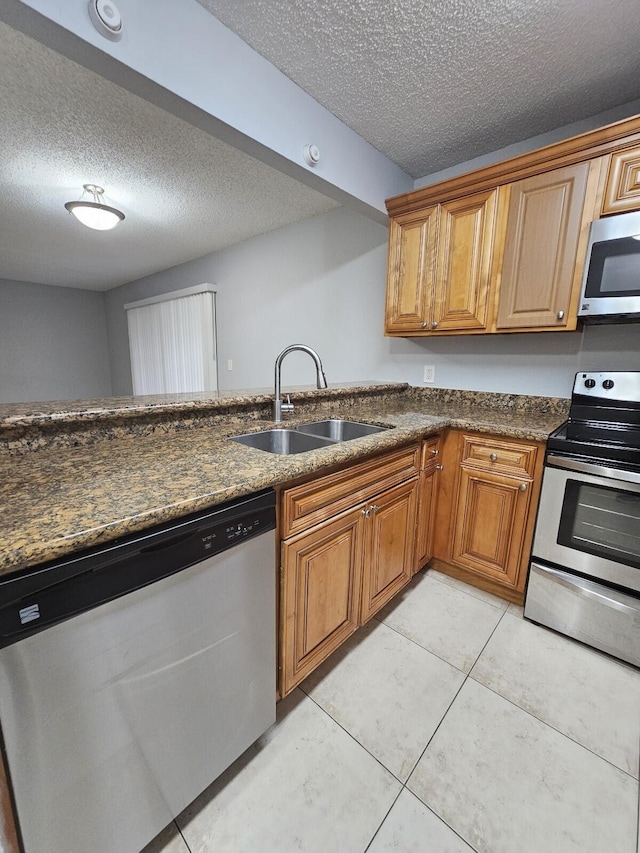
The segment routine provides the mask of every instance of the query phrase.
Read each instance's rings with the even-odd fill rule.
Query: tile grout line
[[[405,787],[404,784],[399,791],[393,802],[368,843],[367,844],[363,852],[363,853],[367,853],[380,830],[389,816],[393,808],[397,802]]]
[[[516,602],[510,602],[506,599],[499,599],[502,601],[507,601],[507,607],[504,608],[470,592],[467,591],[456,585],[448,583],[447,582],[426,573],[424,577],[428,578],[449,588],[456,590],[469,597],[493,607],[496,609],[506,613],[510,604]],[[437,569],[433,569],[430,571],[438,571]],[[499,595],[494,597],[499,598]],[[493,595],[493,593],[489,593],[488,594]],[[465,583],[462,580],[461,583]]]
[[[470,671],[469,676],[476,684],[487,689],[495,695],[506,701],[514,707],[522,711],[538,721],[548,728],[600,759],[609,765],[632,779],[637,783],[640,783],[640,779],[632,773],[621,768],[605,757],[596,752],[567,733],[562,731],[552,724],[545,720],[539,717],[534,713],[524,708],[515,701],[505,696],[495,689],[490,686],[485,684],[474,677]]]
[[[298,687],[310,701],[314,703],[318,709],[328,716],[330,720],[344,732],[363,750],[372,758],[387,772],[404,787],[404,783],[396,775],[396,774],[383,764],[368,748],[358,741],[356,737],[350,732],[324,708],[308,693],[304,689],[301,683]]]
[[[423,646],[415,640],[403,633],[399,630],[378,619],[379,624],[383,625],[390,630],[394,631],[397,634],[415,645],[422,650],[427,652],[456,670],[466,677],[468,674],[457,666],[444,658],[436,652]]]
[[[420,798],[418,794],[411,790],[407,785],[416,768],[445,720],[450,710],[470,676],[473,668],[477,662],[503,618],[507,611],[505,608],[482,648],[476,657],[473,665],[467,673],[455,667],[453,667],[464,674],[464,678],[433,733],[419,756],[407,778],[407,782],[403,784],[403,788],[405,788],[412,794],[427,808],[434,814],[453,832],[468,846],[477,853],[477,849],[441,816],[432,808]]]
[[[448,706],[442,718],[409,773],[405,783],[400,779],[361,743],[338,721],[309,694],[299,685],[298,687],[306,696],[362,749],[370,756],[401,785],[400,789],[389,809],[363,852],[366,853],[402,793],[405,789],[430,811],[474,852],[478,853],[477,849],[454,828],[417,795],[407,785],[410,778],[422,756],[439,728],[468,677],[466,676]]]
[[[177,824],[177,819],[173,819],[175,820],[173,822],[178,830],[179,834],[182,839],[185,846],[189,853],[192,853],[191,849],[178,823]]]
[[[471,678],[475,683],[486,688],[496,695],[508,702],[513,706],[526,713],[560,735],[566,738],[616,769],[628,776],[636,782],[640,784],[640,772],[638,777],[627,771],[622,769],[605,757],[595,752],[589,747],[579,742],[573,737],[557,728],[547,721],[542,719],[532,712],[521,706],[513,700],[505,696],[493,688],[476,679],[473,675],[473,671],[481,656],[507,611],[505,610],[501,618],[491,634],[470,670],[467,677]]]

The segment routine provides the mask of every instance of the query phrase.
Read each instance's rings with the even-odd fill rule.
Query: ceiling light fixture
[[[102,197],[104,193],[103,188],[93,184],[83,184],[83,197],[87,192],[93,196],[93,201],[83,200],[68,202],[63,206],[84,225],[95,230],[110,230],[120,223],[125,217],[122,212],[112,207],[102,204]]]

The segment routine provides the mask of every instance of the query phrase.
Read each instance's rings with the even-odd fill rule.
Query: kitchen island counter
[[[125,398],[125,406],[102,400],[56,412],[54,405],[35,404],[41,411],[36,418],[34,406],[1,407],[0,436],[4,442],[0,455],[0,503],[3,521],[0,537],[0,575],[80,551],[261,489],[289,483],[301,477],[381,453],[450,427],[542,442],[566,417],[568,400],[435,389],[416,389],[403,384],[366,383],[321,391],[304,389],[291,392],[297,409],[284,425],[293,425],[333,416],[385,425],[393,428],[370,436],[291,456],[274,455],[228,440],[230,436],[271,427],[268,392],[220,397],[212,404],[163,398],[161,412],[146,400],[143,408],[135,398]]]

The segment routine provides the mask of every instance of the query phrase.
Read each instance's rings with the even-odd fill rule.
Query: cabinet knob
[[[375,504],[371,506],[371,510],[375,513],[376,513],[380,510],[379,506],[375,505]]]
[[[564,314],[565,315],[563,310],[559,310],[556,315],[558,320],[562,320],[564,318]]]
[[[525,492],[527,489],[527,485],[526,483],[522,483],[519,487],[519,489],[521,492]]]
[[[431,327],[432,329],[436,329],[438,325],[438,322],[436,321],[432,321],[431,323]]]
[[[362,515],[366,517],[369,517],[370,515],[370,510],[366,508],[363,508],[361,511]]]
[[[491,453],[489,457],[492,462],[493,462],[497,461],[498,457],[496,453]]]
[[[423,329],[427,327],[427,324],[425,320],[423,323],[422,321],[421,328],[423,328]]]
[[[436,470],[440,470],[440,471],[444,469],[444,466],[440,464],[439,464],[435,466],[436,468]]]
[[[438,456],[439,454],[439,449],[433,449],[430,451],[430,455],[434,457]]]

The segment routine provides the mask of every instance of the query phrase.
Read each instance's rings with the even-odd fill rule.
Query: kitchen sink
[[[335,441],[346,441],[370,435],[387,430],[390,427],[383,427],[342,419],[326,419],[298,426],[298,432],[311,435],[327,437]]]
[[[264,431],[235,436],[229,439],[254,448],[275,454],[289,455],[313,450],[332,445],[336,441],[314,434],[308,434],[292,429],[270,429]]]

